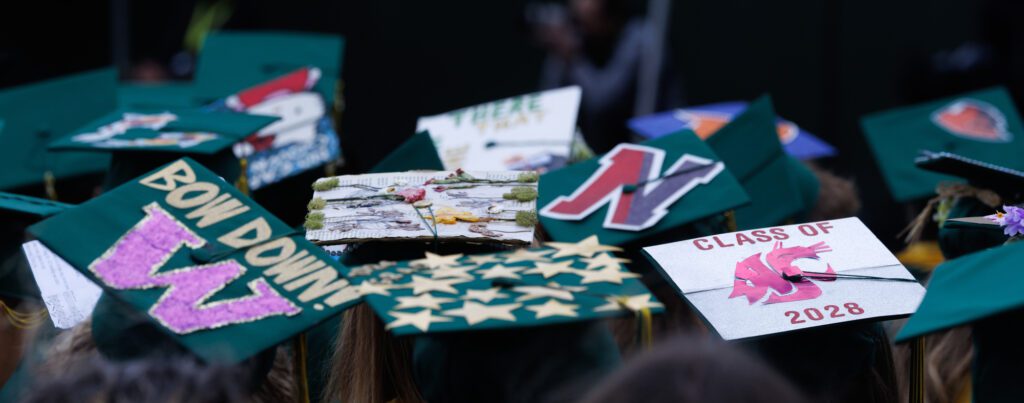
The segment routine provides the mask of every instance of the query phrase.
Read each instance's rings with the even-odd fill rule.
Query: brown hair
[[[360,403],[364,402],[371,403],[386,402],[394,399],[400,402],[413,402],[422,401],[411,372],[411,344],[408,339],[396,339],[387,332],[383,324],[368,305],[361,303],[344,312],[327,384],[322,399],[327,401],[331,400]]]
[[[856,185],[851,180],[842,178],[829,171],[818,166],[812,162],[805,162],[806,166],[812,171],[819,181],[819,191],[814,208],[808,214],[808,221],[816,221],[849,217],[854,215],[860,210],[861,206]]]

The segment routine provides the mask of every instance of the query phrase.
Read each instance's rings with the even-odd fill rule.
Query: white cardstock
[[[429,130],[445,168],[449,170],[460,168],[471,170],[493,171],[512,170],[536,170],[545,171],[559,168],[567,163],[575,130],[581,95],[581,88],[573,86],[508,98],[469,107],[438,115],[418,118],[417,131]]]
[[[62,329],[69,329],[89,317],[102,293],[102,289],[37,240],[25,243],[22,247],[50,317],[56,327]]]
[[[897,279],[914,278],[858,218],[843,219],[736,232],[648,247],[643,249],[712,327],[726,340],[747,338],[864,319],[906,316],[915,311],[926,291],[916,282],[856,278],[852,276],[865,276]],[[782,278],[783,269],[793,270],[792,265],[808,276],[833,271],[839,275],[834,279],[805,278],[797,283]]]
[[[537,188],[537,183],[517,183],[519,172],[475,172],[466,172],[478,179],[511,182],[507,183],[474,183],[428,184],[429,180],[447,178],[449,172],[415,172],[338,176],[339,186],[325,191],[315,191],[313,197],[325,199],[323,229],[306,230],[306,239],[321,245],[387,239],[397,240],[410,239],[433,239],[435,235],[440,239],[459,238],[517,244],[528,244],[533,240],[534,228],[516,225],[515,218],[518,211],[536,212],[536,200],[524,202],[506,199],[502,196],[517,187]],[[430,207],[417,207],[403,200],[395,200],[380,196],[397,194],[410,189],[422,189],[424,198]]]

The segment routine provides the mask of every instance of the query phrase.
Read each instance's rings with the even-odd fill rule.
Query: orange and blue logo
[[[931,116],[932,122],[949,133],[966,139],[989,142],[1011,142],[1014,136],[1007,129],[1007,124],[1005,116],[999,109],[988,103],[975,99],[961,98],[933,112]]]

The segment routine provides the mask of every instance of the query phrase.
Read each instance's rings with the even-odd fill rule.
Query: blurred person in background
[[[527,19],[534,27],[534,33],[538,41],[548,52],[541,75],[541,86],[545,89],[574,85],[582,87],[582,97],[579,124],[587,144],[597,153],[607,152],[617,144],[630,140],[626,121],[635,115],[638,98],[638,81],[644,57],[652,50],[665,54],[664,49],[651,49],[661,43],[659,35],[648,22],[633,12],[633,2],[629,0],[569,0],[568,9],[552,3],[539,3],[527,9]],[[657,70],[659,77],[654,106],[657,111],[681,105],[681,92],[670,74],[668,57],[661,57]]]

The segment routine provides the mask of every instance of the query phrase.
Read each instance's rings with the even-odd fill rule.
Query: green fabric
[[[748,201],[746,193],[733,174],[727,162],[726,168],[709,183],[695,187],[668,208],[668,213],[655,225],[642,231],[630,231],[604,228],[604,223],[610,206],[604,205],[580,221],[562,220],[540,216],[540,220],[544,229],[553,241],[574,242],[596,234],[603,244],[621,245],[673,231],[685,225],[709,216],[740,206]],[[570,195],[600,168],[600,156],[596,158],[543,174],[539,183],[538,208],[542,208],[558,197]],[[681,131],[639,144],[664,150],[665,154],[662,169],[666,169],[685,153],[716,161],[721,160],[710,148],[690,131]]]
[[[983,216],[995,213],[994,209],[988,207],[973,197],[963,197],[958,199],[953,203],[946,221],[938,228],[938,245],[945,259],[954,259],[967,254],[998,246],[1004,243],[1007,238],[1003,233],[1002,228],[997,225],[990,225],[984,226],[979,224],[950,221],[955,218]]]
[[[736,222],[738,230],[762,228],[781,224],[804,209],[803,195],[792,170],[792,164],[799,161],[786,154],[778,138],[775,120],[775,113],[769,96],[765,95],[753,101],[745,111],[705,140],[713,151],[740,182],[750,199],[750,203],[736,209]]]
[[[810,168],[801,161],[793,158],[787,159],[791,172],[796,181],[801,196],[803,208],[795,218],[797,222],[802,222],[806,221],[807,215],[814,210],[817,205],[820,194],[820,183],[817,176]]]
[[[114,297],[140,312],[146,312],[162,331],[206,361],[237,362],[269,348],[340,312],[356,300],[346,282],[336,277],[341,265],[231,186],[191,159],[184,158],[170,165],[30,227],[29,232]],[[205,324],[201,327],[175,331],[158,321],[150,311],[171,288],[159,285],[144,286],[160,276],[112,277],[129,275],[119,271],[102,280],[93,269],[106,256],[121,256],[113,251],[132,243],[118,244],[124,236],[145,217],[144,206],[160,208],[205,241],[203,246],[195,245],[185,248],[180,242],[163,264],[152,270],[164,275],[171,270],[199,271],[198,265],[214,265],[220,267],[232,260],[246,269],[209,297],[214,301],[251,296],[250,285],[264,283],[302,311],[289,316],[279,314],[243,323],[230,320],[220,327],[212,328]],[[238,249],[225,243],[224,235],[264,221],[269,232],[256,246],[289,238],[296,247],[292,249],[282,246],[250,256],[246,247]],[[245,206],[239,213],[219,220],[205,220],[198,211],[235,200]],[[172,201],[176,194],[187,200],[211,200],[205,204],[187,205]],[[169,174],[186,179],[174,181],[175,191],[164,185]],[[157,243],[161,233],[123,239],[144,239]],[[216,193],[194,190],[212,184]],[[172,319],[198,318],[202,315],[168,316]],[[270,266],[290,262],[291,271],[282,272],[284,266]],[[252,239],[255,235],[253,230],[237,235]],[[262,262],[253,261],[257,257],[269,259]],[[314,289],[313,279],[323,290]],[[146,247],[140,247],[132,252],[145,251]],[[174,287],[187,290],[192,288],[178,285]]]
[[[861,126],[890,191],[895,200],[902,202],[930,196],[939,182],[958,180],[953,177],[926,171],[915,166],[914,160],[922,150],[937,152],[945,151],[1018,170],[1024,169],[1024,158],[1020,158],[1024,150],[1024,127],[1009,95],[1005,89],[998,87],[965,94],[933,102],[890,110],[870,115],[861,120]],[[961,99],[979,101],[998,109],[1005,121],[1005,131],[1009,133],[1009,141],[978,139],[952,133],[934,122],[934,116]]]
[[[376,173],[399,172],[414,170],[445,170],[428,131],[424,131],[415,134],[386,156],[371,169],[369,173]]]
[[[0,192],[0,213],[5,214],[10,213],[23,214],[38,217],[47,217],[63,211],[74,206],[69,204],[28,196],[4,192]]]
[[[188,108],[200,106],[198,102],[194,99],[192,82],[166,82],[156,83],[134,82],[122,83],[117,87],[118,106],[123,109],[136,109],[143,108],[150,109],[173,108]]]
[[[500,330],[417,336],[413,344],[413,373],[419,390],[427,402],[516,402],[563,401],[571,396],[551,396],[552,392],[575,385],[596,382],[620,365],[621,360],[617,344],[605,325],[599,321],[528,329]]]
[[[619,263],[595,264],[588,270],[589,260],[578,256],[556,256],[556,248],[550,246],[514,252],[465,256],[452,255],[442,264],[434,265],[429,259],[400,262],[383,265],[352,267],[346,271],[346,276],[361,287],[384,286],[386,291],[365,293],[364,299],[395,336],[497,329],[519,328],[581,322],[633,313],[616,302],[617,297],[628,297],[635,303],[649,307],[652,313],[662,312],[663,308],[637,278]],[[502,310],[497,316],[475,319],[464,311],[475,305]],[[541,314],[539,306],[554,303],[571,305],[571,313]],[[587,282],[581,274],[592,274],[599,269],[620,274],[616,280],[592,278]],[[429,323],[407,322],[412,313],[436,318]],[[541,271],[545,262],[560,266],[558,271]],[[414,303],[418,298],[433,298],[438,305]],[[482,299],[477,293],[488,291],[498,293]],[[478,263],[476,259],[486,257],[491,261]],[[424,284],[447,284],[436,288]]]
[[[1014,310],[978,321],[973,326],[972,339],[974,347],[974,359],[972,363],[972,382],[971,386],[973,402],[978,403],[1005,402],[1024,402],[1024,384],[1020,380],[1020,366],[1024,359],[1024,350],[1021,346],[1018,332],[1007,330],[1017,328],[1024,319],[1024,309],[1014,309]]]
[[[51,143],[50,150],[86,150],[104,152],[161,152],[191,155],[213,154],[229,148],[237,142],[279,119],[278,117],[229,112],[211,112],[195,109],[159,110],[136,110],[118,110],[75,130],[72,135],[63,137]],[[151,116],[162,116],[168,113],[173,115],[172,119],[159,129],[153,129],[137,127],[128,129],[107,139],[93,140],[87,138],[99,133],[103,127],[108,127],[128,118],[129,114],[141,114]],[[161,139],[161,136],[178,134],[212,136],[195,144],[188,142],[180,142],[176,139]]]
[[[1015,242],[947,261],[936,268],[928,286],[927,292],[916,313],[912,315],[895,340],[900,342],[948,328],[974,322],[1006,311],[1024,306],[1024,294],[1021,290],[1019,282],[1013,280],[1020,275],[1020,259],[1024,254],[1024,242]]]
[[[25,227],[40,219],[61,212],[72,205],[26,196],[0,192],[0,228],[3,232],[0,236],[0,297],[40,300],[40,293],[34,278],[21,250],[21,244],[25,241],[24,233]]]
[[[103,172],[108,163],[108,156],[80,153],[52,153],[46,149],[47,144],[96,118],[116,108],[116,71],[112,69],[102,69],[0,91],[0,116],[6,123],[3,131],[0,135],[0,172],[0,190],[8,190],[42,183],[46,171],[51,170],[57,179]]]
[[[206,38],[199,55],[195,78],[194,94],[200,100],[213,100],[290,72],[302,67],[313,66],[321,70],[322,76],[315,88],[329,105],[333,104],[336,84],[341,71],[344,42],[342,37],[333,35],[306,33],[268,32],[242,32],[223,31],[210,33]]]

